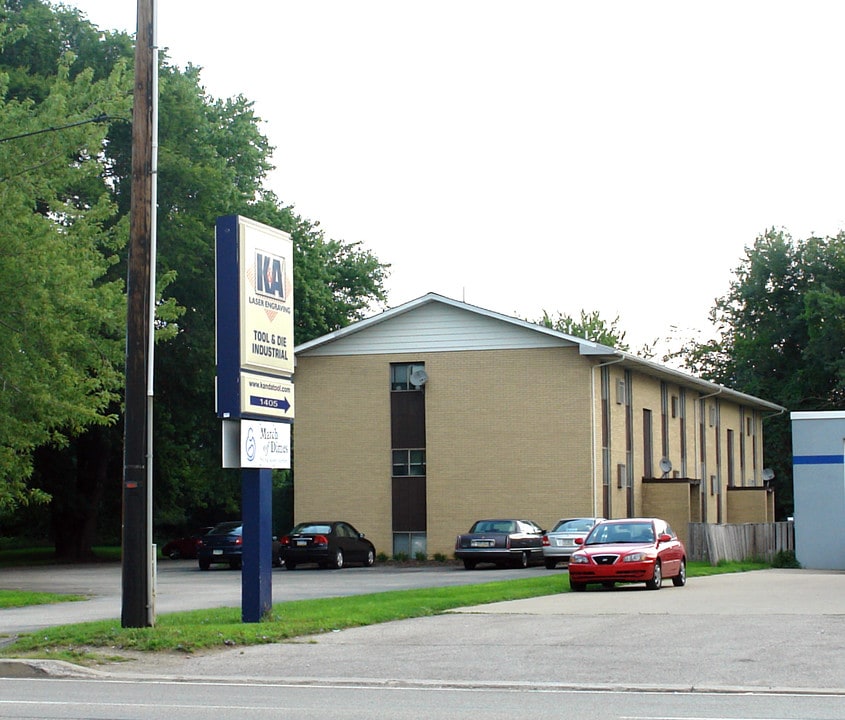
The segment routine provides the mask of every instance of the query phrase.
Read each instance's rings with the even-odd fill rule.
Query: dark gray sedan
[[[534,521],[517,519],[486,519],[476,521],[467,533],[457,536],[455,548],[455,557],[462,560],[467,570],[472,570],[480,563],[491,563],[501,566],[512,566],[526,568],[533,564],[543,563],[543,547],[542,542],[544,531]]]
[[[350,562],[369,567],[375,563],[375,547],[364,535],[346,521],[317,521],[301,523],[280,539],[281,558],[287,570],[294,570],[298,565],[314,563],[323,568],[339,569]]]

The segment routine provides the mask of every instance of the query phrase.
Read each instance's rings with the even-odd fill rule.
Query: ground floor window
[[[420,554],[427,555],[427,550],[426,533],[422,532],[394,532],[393,537],[393,556],[403,555],[409,558],[415,558]]]

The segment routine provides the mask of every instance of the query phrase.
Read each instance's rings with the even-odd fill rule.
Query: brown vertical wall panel
[[[423,391],[391,392],[391,446],[395,449],[421,449],[426,447],[425,409],[424,400],[425,396]]]
[[[393,531],[424,532],[426,528],[426,486],[425,477],[408,476],[392,479],[392,499]]]

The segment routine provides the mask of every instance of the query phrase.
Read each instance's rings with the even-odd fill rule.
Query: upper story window
[[[427,379],[423,363],[397,363],[390,365],[390,383],[391,391],[406,391],[421,390]]]

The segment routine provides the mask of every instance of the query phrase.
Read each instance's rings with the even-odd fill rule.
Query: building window
[[[671,396],[671,418],[677,418],[679,413],[679,400],[678,396]]]
[[[627,466],[624,464],[617,464],[617,488],[621,489],[627,487]]]
[[[426,473],[426,451],[423,449],[392,450],[392,474],[394,477],[407,476],[424,476]]]
[[[616,404],[622,405],[626,405],[625,398],[625,381],[620,379],[616,381]]]
[[[408,558],[415,558],[419,555],[427,555],[427,540],[425,532],[393,532],[393,557],[404,556]]]
[[[710,405],[709,410],[709,423],[710,427],[715,427],[717,423],[717,410],[715,405]]]
[[[401,363],[401,364],[390,364],[390,383],[391,391],[416,391],[421,390],[425,380],[424,363]]]
[[[746,435],[749,436],[753,435],[754,426],[752,417],[746,417]]]

